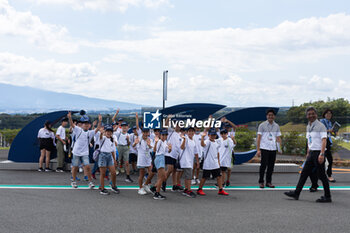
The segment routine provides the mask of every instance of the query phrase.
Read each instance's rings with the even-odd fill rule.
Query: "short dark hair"
[[[310,107],[307,107],[305,112],[306,114],[310,111],[314,111],[317,115],[317,110],[312,106],[308,106]]]
[[[328,108],[323,112],[322,117],[325,118],[325,116],[329,111],[332,115],[333,118],[333,111],[330,109]]]
[[[68,122],[68,117],[67,119],[66,117],[62,119],[61,122]]]
[[[267,115],[270,113],[274,113],[272,114],[276,115],[276,111],[274,109],[270,108],[271,109],[267,109],[266,114]]]

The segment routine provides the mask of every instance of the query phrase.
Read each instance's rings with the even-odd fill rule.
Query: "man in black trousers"
[[[306,111],[306,115],[308,120],[307,131],[306,138],[307,136],[308,143],[307,158],[298,183],[295,191],[284,192],[286,196],[299,200],[299,196],[308,177],[310,175],[314,172],[316,172],[318,178],[322,181],[325,195],[315,201],[322,203],[328,202],[332,202],[331,197],[328,179],[325,173],[325,153],[327,141],[327,131],[325,127],[317,118],[317,113],[314,107],[308,107]]]
[[[260,188],[264,188],[264,177],[266,168],[267,168],[266,175],[266,186],[270,188],[276,187],[272,183],[272,176],[276,159],[277,147],[277,142],[281,144],[281,134],[280,129],[278,124],[274,121],[276,113],[273,109],[269,109],[266,113],[267,120],[259,125],[258,129],[257,146],[257,156],[262,158],[261,159],[260,171],[259,184]]]

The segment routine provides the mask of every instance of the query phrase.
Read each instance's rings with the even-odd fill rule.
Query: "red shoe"
[[[226,196],[230,194],[226,192],[222,189],[222,190],[218,192],[218,195],[225,195]]]
[[[95,174],[93,174],[91,175],[93,179],[97,179],[96,178]]]
[[[197,190],[197,194],[201,196],[205,196],[206,194],[202,191],[204,190],[201,189]]]

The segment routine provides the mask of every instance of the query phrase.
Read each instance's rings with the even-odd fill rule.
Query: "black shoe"
[[[156,192],[156,187],[154,186],[153,185],[150,189],[150,190],[154,195]]]
[[[226,181],[225,187],[226,185],[226,187],[230,186],[230,181]]]
[[[331,198],[329,196],[328,198],[324,196],[321,196],[320,198],[316,200],[316,202],[321,203],[328,203],[332,202]]]
[[[45,172],[51,172],[52,170],[53,169],[47,168],[45,168]]]
[[[166,197],[157,192],[156,192],[153,197],[153,199],[158,200],[164,200]]]
[[[191,190],[192,191],[187,191],[187,196],[193,198],[195,198],[197,195]]]
[[[111,194],[107,191],[109,190],[103,189],[101,189],[100,192],[101,195],[108,195]]]
[[[126,181],[124,182],[133,183],[133,180],[129,177],[128,177],[124,180]]]
[[[299,198],[299,196],[294,192],[296,191],[290,191],[288,192],[284,192],[285,195],[289,197],[294,198],[296,200],[300,199]]]
[[[46,171],[42,168],[39,168],[38,170],[39,172],[43,172]]]
[[[173,185],[172,190],[170,191],[174,192],[178,191],[178,186],[177,185]]]
[[[60,173],[64,172],[63,168],[58,168],[57,167],[56,172]]]
[[[163,181],[162,186],[161,188],[163,192],[166,192],[166,182],[164,182]]]
[[[180,185],[177,185],[178,189],[177,187],[178,191],[184,191],[184,187]]]
[[[317,188],[313,187],[312,187],[308,190],[312,193],[313,192],[317,192],[319,190]]]
[[[111,187],[111,191],[117,194],[121,193],[120,192],[120,191],[117,187],[116,185],[115,187]]]

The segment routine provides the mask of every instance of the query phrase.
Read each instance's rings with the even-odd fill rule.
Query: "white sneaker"
[[[89,189],[94,189],[95,186],[93,182],[89,182]]]
[[[197,177],[196,181],[198,185],[200,182],[200,181]]]
[[[143,189],[145,188],[141,188],[138,190],[138,194],[141,195],[145,195],[148,193]]]
[[[192,179],[191,181],[191,185],[195,185],[196,183],[196,179]]]
[[[78,188],[77,183],[73,181],[72,183],[71,181],[71,186],[74,188]]]
[[[83,172],[83,168],[79,167],[79,173],[82,173]]]
[[[116,175],[118,176],[120,172],[118,171],[120,170],[116,170]]]
[[[143,185],[143,189],[148,193],[152,193],[150,189],[149,185]]]

